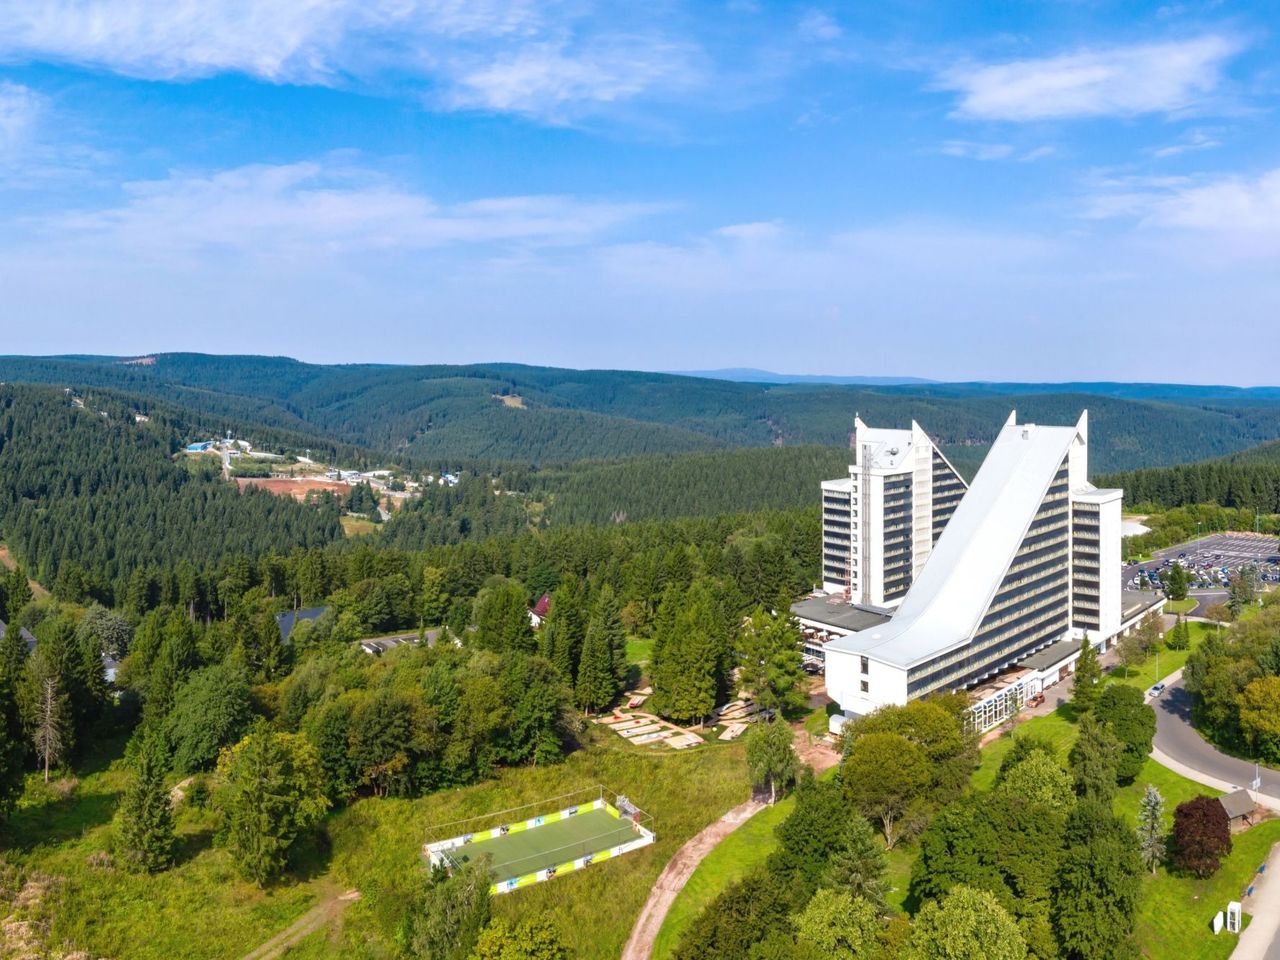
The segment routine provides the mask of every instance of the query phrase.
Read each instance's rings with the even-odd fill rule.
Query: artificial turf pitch
[[[461,864],[487,853],[492,857],[491,874],[496,881],[525,875],[570,862],[585,855],[597,853],[633,840],[637,837],[630,819],[615,817],[605,809],[594,809],[565,819],[491,839],[475,841],[451,852]]]

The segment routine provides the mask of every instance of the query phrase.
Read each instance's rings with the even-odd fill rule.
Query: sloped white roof
[[[974,635],[1010,563],[1079,429],[1017,424],[1011,414],[892,620],[882,627],[839,638],[828,644],[828,649],[865,654],[905,668],[934,657],[969,640]]]

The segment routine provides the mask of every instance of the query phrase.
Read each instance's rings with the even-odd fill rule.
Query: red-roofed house
[[[529,613],[531,623],[534,629],[538,629],[549,612],[550,604],[550,598],[549,594],[544,593],[530,610]]]

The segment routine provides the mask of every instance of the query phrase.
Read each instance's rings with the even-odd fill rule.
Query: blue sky
[[[139,353],[163,350],[276,353],[319,361],[469,362],[486,360],[653,369],[753,366],[788,372],[926,376],[941,379],[1139,379],[1274,384],[1280,323],[1280,3],[1008,3],[593,2],[585,0],[7,0],[0,4],[0,353]]]

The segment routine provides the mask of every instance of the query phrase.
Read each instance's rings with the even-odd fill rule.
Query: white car
[[[1151,687],[1147,692],[1149,697],[1154,698],[1159,697],[1164,690],[1166,686],[1164,682],[1158,682]]]

